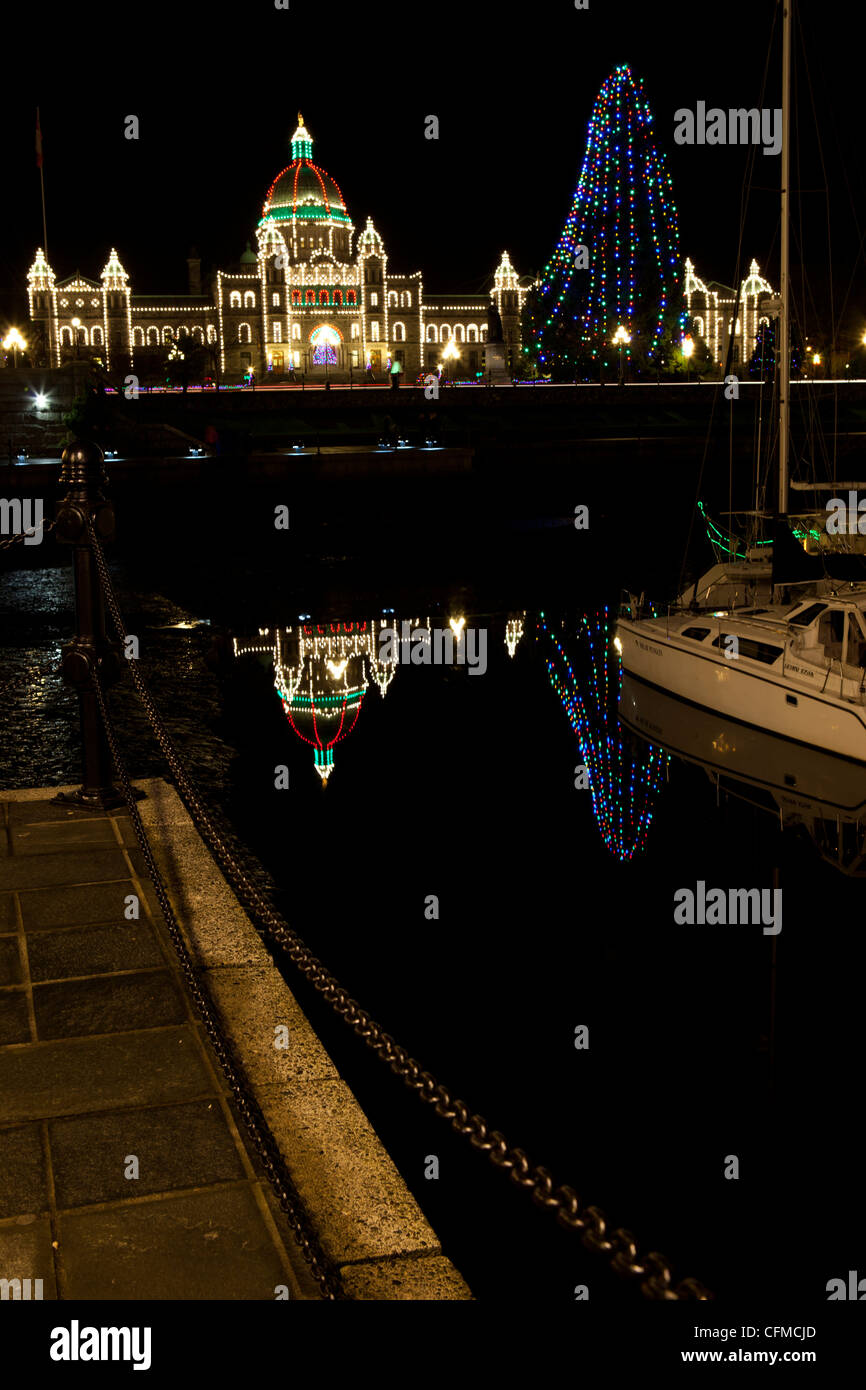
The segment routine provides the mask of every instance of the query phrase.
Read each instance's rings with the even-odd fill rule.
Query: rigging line
[[[828,259],[828,269],[831,329],[831,371],[837,346],[837,333],[834,298],[833,261],[831,250],[831,214],[829,182],[819,121],[817,111],[803,28],[798,17],[798,27],[803,55],[803,61],[812,112],[821,169],[825,187],[826,228]],[[833,442],[833,465],[835,470],[837,460],[838,440],[838,387],[833,386],[834,415]]]

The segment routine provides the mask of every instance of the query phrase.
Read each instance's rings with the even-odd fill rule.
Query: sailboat
[[[681,596],[678,604],[665,615],[642,616],[642,606],[631,598],[617,624],[615,640],[625,671],[667,692],[750,725],[841,756],[866,761],[866,586],[828,579],[776,583],[781,553],[774,554],[772,575],[766,558],[757,552],[740,561],[717,565]],[[783,6],[783,109],[781,203],[781,309],[779,321],[779,517],[783,525],[788,513],[788,468],[790,421],[789,129],[791,73],[791,0]]]

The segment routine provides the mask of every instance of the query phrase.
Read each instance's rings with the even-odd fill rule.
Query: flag
[[[39,109],[37,106],[35,140],[36,160],[37,167],[41,169],[43,165],[42,142],[42,135],[39,114]]]

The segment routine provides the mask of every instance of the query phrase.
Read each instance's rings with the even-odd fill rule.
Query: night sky
[[[95,279],[114,243],[138,293],[185,293],[187,250],[197,244],[206,270],[237,258],[252,235],[268,185],[290,158],[289,143],[300,108],[315,140],[313,158],[338,180],[357,228],[372,214],[397,272],[423,269],[429,293],[476,293],[486,286],[504,247],[521,274],[541,272],[570,208],[595,95],[613,66],[626,61],[642,79],[655,118],[656,138],[667,154],[680,216],[681,244],[704,278],[734,282],[746,148],[675,146],[674,113],[680,106],[759,106],[773,20],[773,0],[695,7],[603,3],[578,12],[570,0],[537,0],[527,7],[485,4],[373,7],[292,0],[289,11],[276,11],[271,0],[180,9],[161,0],[144,9],[98,5],[75,11],[55,5],[3,17],[8,53],[22,55],[15,72],[6,71],[2,147],[5,210],[0,248],[0,315],[15,317],[34,247],[42,241],[39,182],[34,153],[34,107],[41,105],[50,260],[59,278],[78,268]],[[810,313],[829,326],[828,208],[823,186],[828,182],[833,301],[850,335],[866,328],[866,289],[858,218],[865,208],[861,50],[820,0],[803,0],[795,41],[801,201],[794,214],[794,288]],[[743,253],[778,283],[778,159],[758,153]],[[779,19],[764,106],[780,105]],[[132,112],[140,117],[141,140],[124,140],[123,118]],[[440,140],[424,140],[424,117],[439,116]],[[816,110],[826,175],[816,141]],[[799,275],[801,239],[807,274]]]

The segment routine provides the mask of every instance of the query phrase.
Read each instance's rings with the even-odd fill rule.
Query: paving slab
[[[59,930],[45,930],[30,933],[27,943],[30,975],[33,982],[64,979],[73,976],[93,975],[164,965],[164,959],[152,926],[145,918],[120,925],[91,926],[82,928],[70,927]],[[3,943],[10,938],[0,938],[0,983],[3,983]]]
[[[37,1216],[28,1215],[20,1218],[11,1223],[0,1223],[0,1279],[43,1280],[42,1295],[43,1300],[55,1299],[57,1295],[50,1220],[47,1215]],[[8,1310],[4,1310],[4,1323],[8,1315]],[[36,1296],[31,1283],[31,1297]]]
[[[181,1023],[187,1016],[185,1003],[168,970],[152,970],[130,975],[112,975],[34,985],[32,991],[38,1038],[42,1040],[138,1030]]]
[[[61,1040],[23,1048],[0,1049],[0,1124],[34,1118],[44,1118],[108,1108],[197,1099],[213,1093],[213,1082],[202,1058],[194,1028],[189,1026]]]
[[[0,1188],[0,1219],[24,1215],[34,1215],[47,1211],[49,1202],[41,1138],[39,1126],[34,1123],[0,1130],[0,1172],[3,1178]]]
[[[274,1299],[276,1286],[287,1283],[288,1270],[278,1256],[255,1195],[247,1183],[160,1198],[136,1204],[120,1204],[104,1209],[61,1213],[58,1218],[60,1255],[65,1273],[65,1296],[70,1299],[147,1299],[252,1300]]]
[[[29,1043],[31,1039],[30,1019],[27,998],[24,988],[0,988],[0,1046]]]
[[[108,1112],[50,1121],[48,1127],[57,1205],[62,1208],[109,1202],[161,1192],[245,1179],[244,1168],[218,1099],[210,1099],[188,1104]],[[132,1170],[130,1155],[138,1160],[138,1177],[126,1177]]]
[[[39,889],[52,885],[89,884],[128,877],[128,867],[122,850],[115,843],[115,847],[73,849],[73,857],[67,851],[30,855],[11,855],[0,861],[0,890]]]
[[[0,937],[0,987],[22,983],[22,975],[20,955],[17,937],[12,935]]]
[[[124,862],[123,872],[127,877],[117,877],[108,882],[90,883],[41,889],[37,888],[19,892],[18,896],[25,932],[55,927],[92,924],[97,925],[124,922],[124,904],[127,897],[136,891]],[[47,856],[40,856],[28,861],[37,867]]]

